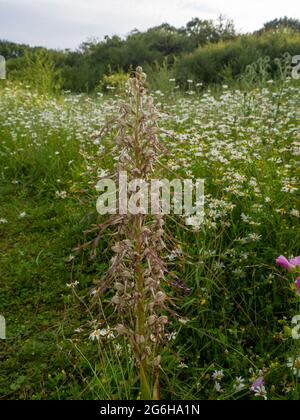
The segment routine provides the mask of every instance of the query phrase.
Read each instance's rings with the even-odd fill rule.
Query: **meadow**
[[[295,293],[294,276],[275,264],[279,254],[292,258],[300,254],[299,239],[299,158],[300,154],[299,107],[299,81],[288,78],[280,82],[272,80],[244,89],[227,85],[204,89],[190,79],[187,92],[178,91],[171,79],[168,90],[150,91],[161,114],[159,125],[165,131],[160,140],[174,155],[165,161],[166,168],[181,177],[205,179],[205,219],[199,229],[183,228],[171,218],[166,223],[167,248],[166,260],[170,268],[190,290],[178,287],[172,290],[180,318],[169,318],[167,343],[163,346],[160,377],[162,399],[200,400],[205,399],[250,399],[299,400],[300,354],[299,340],[292,339],[292,318],[300,313],[299,296]],[[64,94],[52,95],[38,93],[23,84],[0,81],[0,243],[1,314],[6,317],[7,339],[0,342],[0,399],[140,399],[139,386],[130,347],[115,334],[97,340],[93,334],[96,323],[86,305],[90,291],[108,268],[111,255],[108,235],[104,235],[98,244],[96,257],[92,258],[90,248],[77,250],[84,242],[84,236],[92,239],[91,227],[103,219],[96,212],[97,193],[95,186],[100,176],[110,171],[118,157],[115,151],[113,131],[100,135],[108,117],[118,112],[120,98],[113,93],[109,95]],[[102,300],[104,307],[109,299],[105,294]]]

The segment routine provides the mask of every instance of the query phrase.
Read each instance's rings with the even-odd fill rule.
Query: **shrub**
[[[244,35],[234,40],[226,42],[221,42],[217,44],[211,44],[203,48],[199,48],[193,52],[182,57],[175,65],[175,74],[182,86],[186,86],[186,82],[189,78],[206,84],[223,82],[224,71],[228,78],[229,73],[233,79],[245,72],[247,67],[261,58],[268,56],[273,61],[277,58],[281,58],[286,52],[292,56],[300,53],[300,34],[287,30],[274,33],[268,32],[261,35]],[[274,75],[276,71],[276,66],[272,66]]]
[[[119,72],[117,73],[106,75],[104,75],[99,85],[98,90],[99,90],[104,93],[111,93],[111,92],[119,94],[125,92],[125,86],[128,79],[128,74],[127,74],[123,72]]]
[[[34,54],[29,52],[25,53],[24,57],[19,58],[19,69],[11,70],[10,75],[11,79],[15,79],[24,83],[34,90],[41,94],[50,94],[57,93],[60,91],[62,83],[61,74],[60,70],[56,68],[55,62],[52,58],[46,51],[40,50]]]

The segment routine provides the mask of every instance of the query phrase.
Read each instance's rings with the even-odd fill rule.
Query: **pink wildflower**
[[[260,377],[256,379],[253,383],[251,387],[251,391],[254,392],[256,392],[256,389],[265,385],[265,382],[263,377]]]
[[[297,293],[300,294],[300,277],[298,277],[295,282],[296,287],[297,289]]]
[[[276,260],[276,263],[284,268],[288,270],[292,270],[295,267],[299,265],[300,265],[300,256],[294,258],[290,260],[283,256],[279,256]]]

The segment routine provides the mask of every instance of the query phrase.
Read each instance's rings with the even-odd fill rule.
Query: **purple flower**
[[[276,263],[286,269],[289,270],[293,267],[287,259],[287,258],[283,256],[279,256],[276,260]]]
[[[256,389],[265,385],[265,382],[263,377],[260,377],[256,379],[253,383],[251,387],[251,391],[254,392],[256,392]]]
[[[295,267],[299,265],[300,265],[300,256],[294,258],[290,260],[283,256],[279,256],[276,260],[276,263],[284,268],[288,270],[292,270]]]
[[[292,264],[293,266],[297,266],[300,265],[300,256],[298,256],[294,258],[289,261],[291,265]]]
[[[192,293],[193,289],[188,287],[187,286],[186,284],[181,282],[182,281],[177,281],[172,283],[173,286],[178,288],[184,291],[184,293],[188,295]]]
[[[300,294],[300,277],[298,277],[295,282],[296,287],[297,289],[297,293]]]

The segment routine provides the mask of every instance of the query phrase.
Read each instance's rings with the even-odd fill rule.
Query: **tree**
[[[205,45],[211,42],[215,43],[221,40],[226,40],[233,39],[236,35],[236,31],[232,20],[226,20],[221,14],[216,24],[213,20],[202,20],[198,18],[194,18],[187,23],[186,27],[181,30],[189,37],[190,41],[190,50]]]
[[[258,32],[261,33],[265,31],[271,31],[269,30],[277,31],[283,28],[288,28],[296,32],[300,32],[300,20],[286,17],[282,17],[284,18],[277,18],[268,22],[264,24],[263,28]]]

